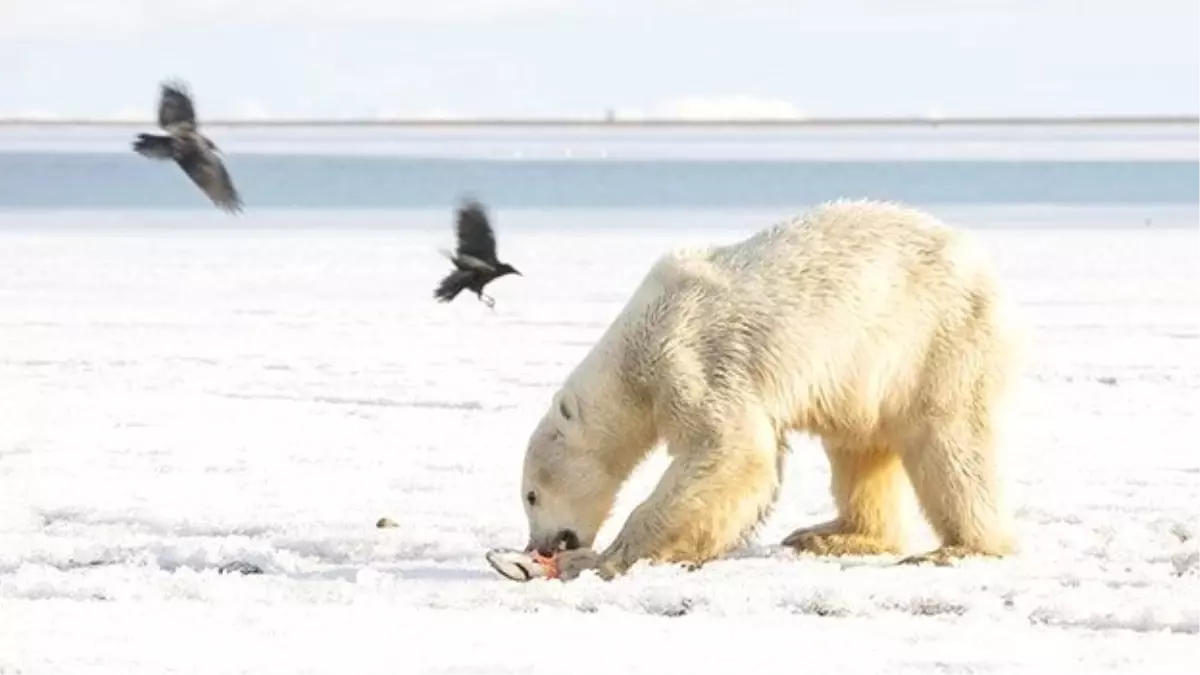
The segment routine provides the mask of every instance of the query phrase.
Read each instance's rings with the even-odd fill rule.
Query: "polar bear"
[[[1016,549],[998,471],[999,414],[1010,388],[1022,346],[988,259],[968,235],[911,206],[887,202],[838,200],[729,245],[669,252],[655,263],[618,316],[564,382],[530,436],[522,469],[521,495],[530,533],[527,551],[560,552],[558,567],[564,580],[592,568],[605,580],[623,574],[637,561],[699,566],[745,543],[772,510],[778,497],[790,430],[818,436],[829,460],[836,519],[792,532],[782,543],[797,551],[832,556],[902,554],[904,532],[899,501],[906,477],[941,547],[900,561],[948,564],[965,556],[1005,556]],[[591,549],[624,481],[660,441],[672,461],[651,495],[634,509],[611,544],[600,552]]]

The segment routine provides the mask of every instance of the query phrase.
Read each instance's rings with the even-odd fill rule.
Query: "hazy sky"
[[[159,79],[176,74],[191,82],[202,117],[583,115],[598,117],[607,107],[628,115],[882,115],[1139,114],[1200,112],[1200,2],[1191,0],[614,0],[0,0],[0,116],[147,117],[152,114]]]

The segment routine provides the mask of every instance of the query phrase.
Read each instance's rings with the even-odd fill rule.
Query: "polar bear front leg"
[[[778,494],[778,435],[765,413],[754,407],[737,416],[722,415],[714,420],[707,419],[689,426],[687,434],[670,443],[669,452],[674,458],[652,494],[633,511],[613,543],[598,556],[594,567],[602,577],[609,578],[622,574],[638,561],[699,565],[725,554],[744,540],[769,511]]]

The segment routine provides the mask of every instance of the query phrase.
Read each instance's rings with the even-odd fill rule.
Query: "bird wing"
[[[472,269],[489,271],[493,269],[490,265],[470,255],[456,254],[443,248],[438,251],[450,261],[460,270],[470,270]]]
[[[194,105],[188,87],[181,82],[172,81],[162,83],[158,113],[158,122],[160,127],[168,131],[194,131],[197,126]]]
[[[213,152],[193,144],[178,160],[179,165],[192,180],[216,205],[229,212],[237,212],[242,210],[242,201],[224,164]]]
[[[496,268],[492,265],[471,255],[465,254],[461,254],[454,259],[455,264],[460,269],[472,271],[494,272]]]
[[[476,202],[472,201],[465,204],[458,210],[456,230],[457,240],[457,248],[456,252],[460,258],[469,257],[481,262],[490,268],[496,261],[496,244],[493,231],[483,207]]]

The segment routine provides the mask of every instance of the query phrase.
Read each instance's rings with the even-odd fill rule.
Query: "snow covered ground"
[[[525,542],[518,483],[523,443],[552,391],[612,317],[654,257],[670,244],[731,241],[781,214],[496,213],[501,255],[526,273],[494,284],[494,313],[467,295],[448,307],[432,302],[431,290],[448,265],[435,251],[450,244],[448,213],[252,213],[234,222],[215,213],[0,214],[0,673],[348,672],[664,673],[710,667],[721,672],[904,673],[954,672],[1175,673],[1200,660],[1196,424],[1199,297],[1195,208],[1154,215],[1137,213],[940,209],[979,226],[1033,324],[1035,340],[1009,452],[1024,550],[1008,562],[973,562],[956,569],[900,568],[881,562],[799,558],[773,545],[793,528],[829,517],[828,468],[813,441],[798,436],[782,503],[754,549],[696,572],[642,567],[620,581],[510,583],[485,567],[483,550]],[[664,465],[659,454],[633,480],[603,538],[609,538]],[[219,567],[234,560],[257,565],[263,575],[220,574]],[[373,527],[382,515],[399,523],[394,530]],[[1123,219],[1134,227],[1083,227]]]

